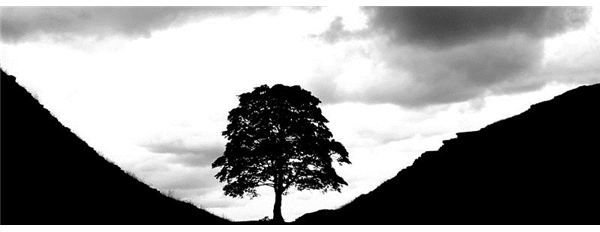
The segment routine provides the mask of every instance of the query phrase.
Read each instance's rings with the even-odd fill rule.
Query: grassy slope
[[[459,133],[457,138],[445,141],[443,146],[437,151],[426,152],[410,166],[406,168],[371,192],[361,196],[337,210],[323,210],[307,214],[295,221],[300,224],[596,224],[600,223],[600,148],[600,83],[592,86],[579,87],[549,101],[537,104],[524,113],[495,123],[475,132]]]
[[[14,77],[6,74],[2,70],[1,79],[1,186],[1,202],[0,223],[5,224],[216,224],[229,223],[226,220],[213,215],[189,203],[179,201],[168,197],[127,174],[117,166],[107,161],[56,119],[23,88],[16,83]]]

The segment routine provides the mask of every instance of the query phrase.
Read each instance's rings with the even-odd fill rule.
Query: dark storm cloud
[[[329,30],[321,35],[327,42],[334,42],[361,34],[360,39],[375,38],[380,42],[377,51],[372,51],[388,71],[384,76],[364,86],[361,91],[353,93],[339,91],[332,83],[325,81],[313,87],[330,101],[357,101],[377,103],[392,103],[412,107],[420,107],[435,104],[449,103],[469,100],[487,94],[529,91],[536,89],[553,80],[536,78],[532,75],[540,66],[544,50],[544,39],[572,30],[579,29],[589,20],[589,9],[578,7],[370,7],[364,9],[369,17],[369,29],[355,33],[344,30],[341,19],[337,19],[331,23]]]
[[[468,43],[473,41],[491,38],[497,38],[515,34],[520,34],[535,38],[542,38],[562,33],[570,29],[580,27],[588,21],[588,13],[586,8],[578,7],[375,7],[366,9],[372,16],[370,23],[373,29],[382,31],[398,42],[402,42],[426,46],[445,47]]]
[[[417,47],[398,48],[395,54],[385,58],[392,68],[404,70],[410,74],[402,79],[392,78],[385,84],[372,87],[369,92],[374,93],[367,97],[367,101],[378,102],[394,102],[409,106],[422,106],[433,104],[458,102],[468,100],[485,93],[486,91],[503,92],[505,88],[517,88],[523,85],[530,85],[527,74],[532,70],[538,67],[543,56],[543,44],[537,40],[520,36],[516,36],[502,39],[479,41],[470,44],[437,51],[428,50]],[[508,86],[501,88],[499,86],[510,82]],[[535,83],[539,86],[543,83]]]
[[[176,140],[147,143],[142,146],[146,147],[150,152],[172,154],[175,156],[170,161],[188,166],[209,166],[215,159],[223,154],[224,149],[224,145],[220,144],[200,145],[194,145],[185,143],[180,139],[174,139]]]
[[[172,25],[184,22],[189,19],[228,14],[248,14],[263,9],[259,7],[130,7],[120,6],[117,7],[0,7],[0,33],[2,41],[13,43],[38,39],[44,36],[48,36],[54,39],[69,39],[79,37],[88,37],[103,38],[108,36],[149,37],[153,31],[167,28]]]

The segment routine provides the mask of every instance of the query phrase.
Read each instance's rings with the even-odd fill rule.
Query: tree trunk
[[[273,210],[273,222],[278,223],[284,223],[284,220],[281,213],[282,194],[282,192],[276,189],[275,192],[275,202]]]

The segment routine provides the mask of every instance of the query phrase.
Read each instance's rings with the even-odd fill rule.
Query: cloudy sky
[[[0,65],[30,91],[58,118],[103,155],[150,185],[193,203],[214,213],[235,220],[248,220],[271,216],[274,197],[271,189],[260,189],[261,196],[253,199],[233,199],[224,195],[210,165],[223,152],[226,141],[221,135],[227,124],[227,112],[238,104],[236,96],[262,84],[300,85],[322,100],[322,108],[335,138],[347,147],[353,165],[335,166],[339,173],[350,184],[339,193],[294,192],[284,197],[282,212],[287,221],[314,210],[339,207],[361,194],[368,192],[412,162],[424,151],[438,149],[444,139],[454,138],[456,132],[476,130],[490,123],[522,112],[532,104],[545,100],[580,85],[600,82],[600,13],[597,8],[563,7],[490,7],[436,8],[331,6],[324,7],[0,7]]]

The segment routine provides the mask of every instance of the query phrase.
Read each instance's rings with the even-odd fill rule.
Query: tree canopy
[[[228,117],[229,124],[223,134],[228,140],[224,154],[213,162],[212,168],[222,167],[215,177],[220,181],[227,183],[223,189],[226,195],[234,197],[257,196],[256,188],[262,186],[269,186],[273,188],[276,196],[273,216],[275,221],[283,221],[281,214],[281,195],[293,188],[300,190],[315,189],[326,191],[340,191],[342,186],[347,184],[343,178],[338,175],[332,165],[333,162],[350,164],[347,151],[341,143],[333,139],[333,135],[325,124],[329,121],[322,115],[322,111],[318,106],[320,100],[299,86],[288,86],[277,84],[271,88],[266,85],[259,86],[252,91],[239,95],[239,106],[231,110]]]

